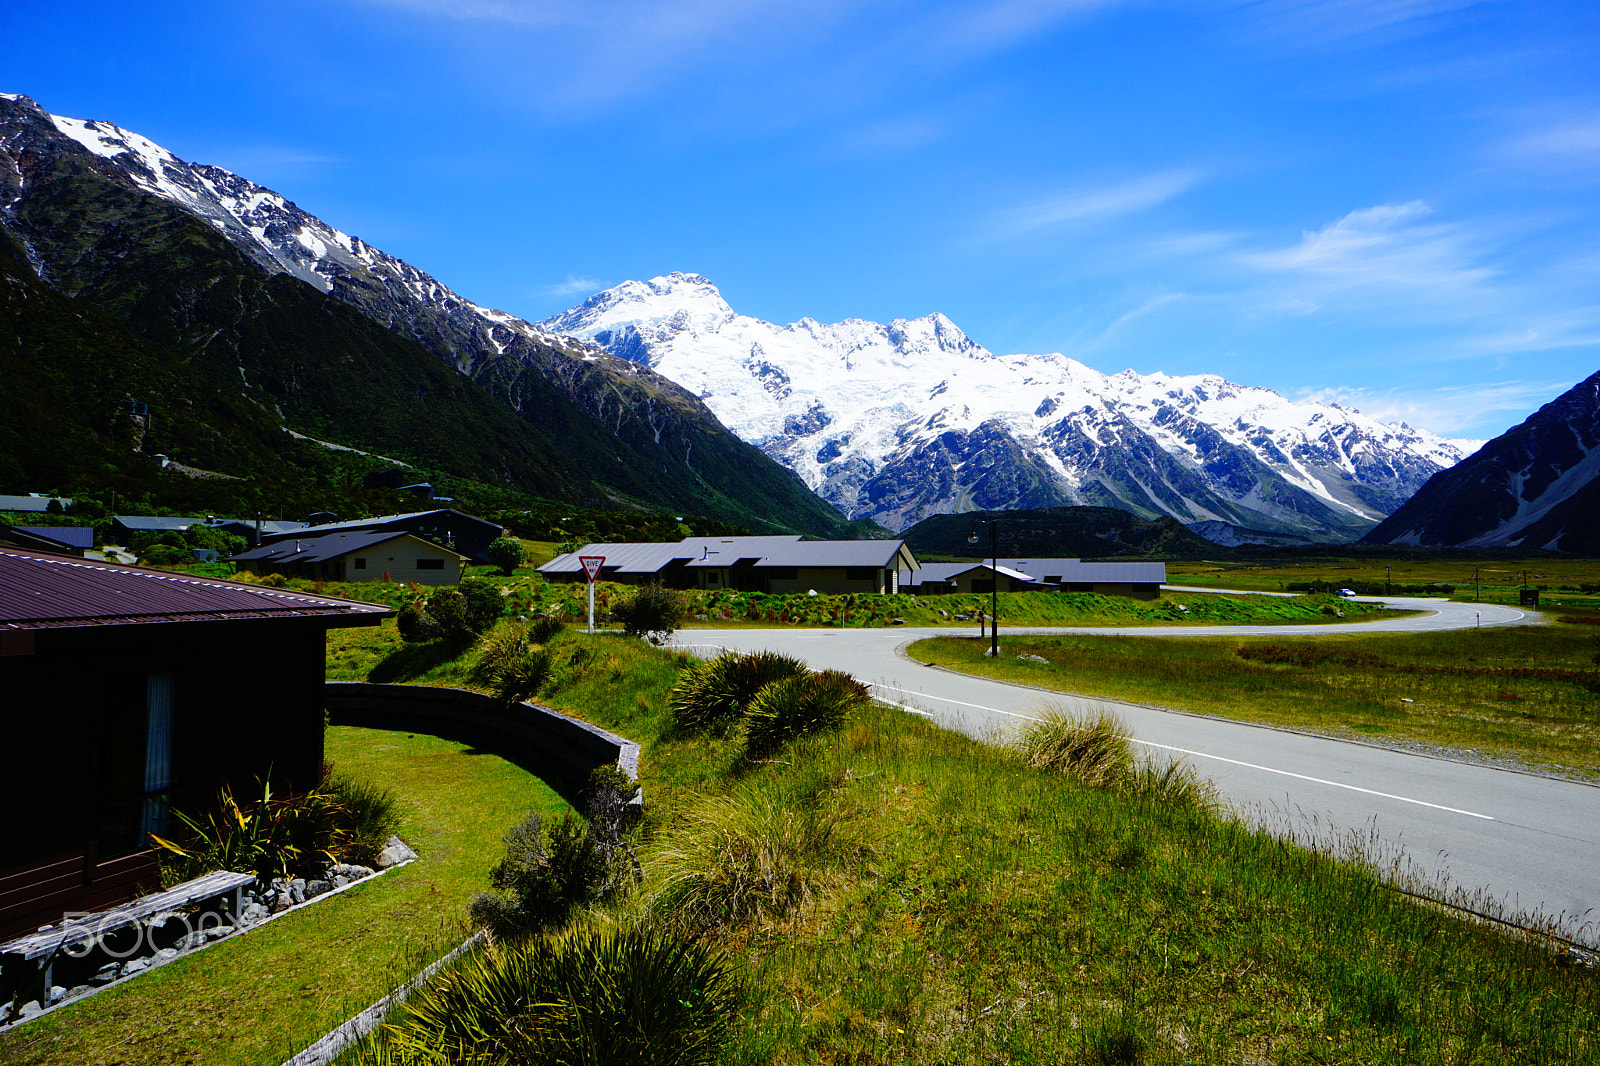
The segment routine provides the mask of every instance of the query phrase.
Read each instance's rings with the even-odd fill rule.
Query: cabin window
[[[971,583],[973,593],[992,593],[995,589],[995,580],[992,578],[974,578]]]
[[[798,576],[798,568],[794,567],[771,567],[766,570],[766,575],[769,579],[782,580],[797,580]]]
[[[166,833],[167,792],[172,783],[173,713],[174,675],[170,672],[150,674],[147,682],[144,802],[141,826],[142,833]]]
[[[868,567],[848,567],[846,570],[846,579],[854,581],[872,581],[876,579],[877,575],[876,568]]]
[[[365,570],[367,567],[367,559],[364,557],[355,557],[353,560],[353,568],[356,570]]]
[[[417,569],[422,570],[444,570],[444,559],[418,559],[416,565]]]
[[[1060,584],[1062,579],[1060,575],[1046,575],[1043,580],[1047,583]]]
[[[716,571],[708,571],[706,575],[706,584],[720,584],[720,574]]]

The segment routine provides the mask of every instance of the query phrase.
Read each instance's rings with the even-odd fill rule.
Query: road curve
[[[1367,841],[1372,853],[1388,859],[1403,853],[1413,872],[1517,914],[1567,917],[1573,938],[1600,947],[1600,787],[1267,727],[1195,716],[1108,700],[1068,696],[927,667],[908,658],[902,649],[923,637],[976,632],[970,629],[697,629],[679,631],[674,645],[703,657],[725,650],[775,650],[800,657],[814,668],[840,668],[872,684],[875,696],[982,741],[1001,738],[1037,715],[1047,702],[1080,714],[1111,710],[1128,724],[1136,742],[1152,754],[1184,758],[1214,781],[1233,807],[1258,824],[1327,846],[1352,837]],[[1406,598],[1387,603],[1428,613],[1402,618],[1325,625],[1012,629],[1001,626],[1002,644],[1008,635],[1083,633],[1175,638],[1207,636],[1440,631],[1543,621],[1513,607]]]

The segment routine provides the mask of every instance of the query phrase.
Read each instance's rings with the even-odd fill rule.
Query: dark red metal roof
[[[375,624],[394,612],[386,606],[135,567],[0,547],[0,631],[96,625],[142,624],[163,622],[279,618],[316,618],[332,626]]]

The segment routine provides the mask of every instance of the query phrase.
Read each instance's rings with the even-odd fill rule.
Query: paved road
[[[1047,701],[1081,714],[1109,708],[1127,722],[1137,743],[1153,753],[1185,758],[1212,779],[1233,806],[1271,829],[1327,842],[1344,833],[1372,840],[1375,851],[1389,857],[1403,851],[1415,869],[1528,914],[1582,916],[1591,923],[1579,938],[1600,947],[1600,788],[1455,761],[1240,723],[1191,716],[1112,701],[1071,697],[931,668],[910,660],[902,650],[916,639],[953,633],[952,629],[684,630],[675,644],[696,654],[771,649],[798,656],[815,668],[839,668],[873,684],[875,695],[977,739],[999,738],[1035,716]],[[1315,632],[1420,632],[1538,622],[1516,608],[1413,599],[1390,601],[1429,613],[1407,618],[1317,626]],[[1002,625],[1001,640],[1014,633],[1108,633],[1170,638],[1216,635],[1312,635],[1306,626],[1009,629]]]

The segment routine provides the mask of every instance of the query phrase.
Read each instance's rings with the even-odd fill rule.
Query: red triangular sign
[[[590,583],[594,582],[597,578],[605,561],[605,556],[581,556],[580,561]]]

